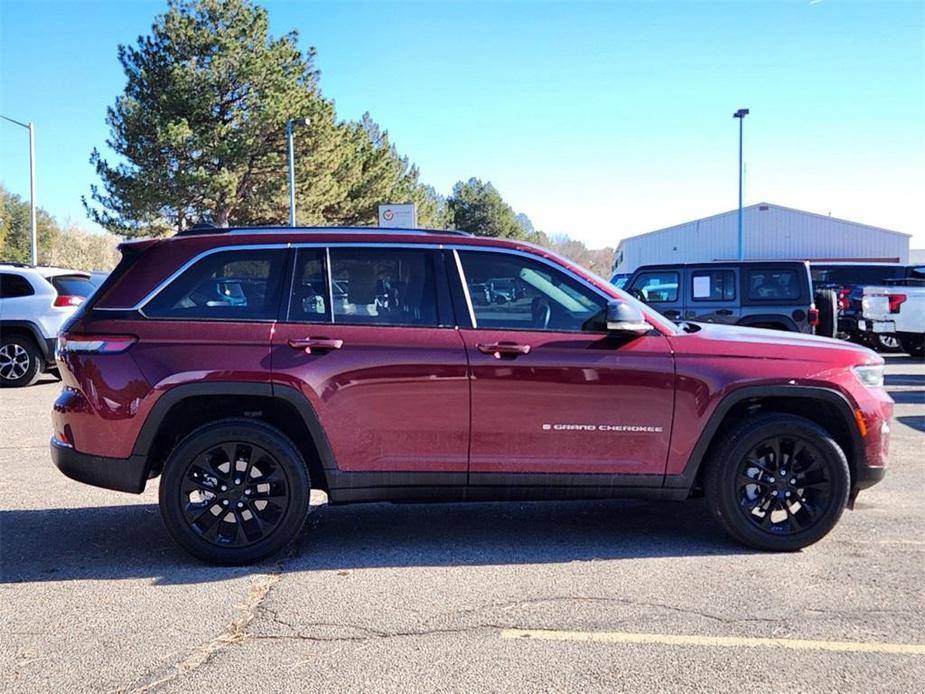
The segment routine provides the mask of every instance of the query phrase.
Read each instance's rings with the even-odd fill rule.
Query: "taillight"
[[[838,306],[840,310],[846,310],[850,308],[850,288],[843,287],[838,290]]]
[[[118,353],[126,350],[137,341],[136,337],[128,335],[84,335],[63,334],[58,337],[56,353],[60,354],[69,353]]]
[[[903,294],[889,294],[887,295],[889,306],[889,312],[892,314],[899,313],[901,304],[907,300],[907,295]]]
[[[75,307],[81,305],[85,299],[84,297],[76,295],[59,295],[54,302],[54,307]]]
[[[808,321],[810,326],[815,327],[819,325],[820,321],[820,314],[818,309],[812,306],[808,311]]]

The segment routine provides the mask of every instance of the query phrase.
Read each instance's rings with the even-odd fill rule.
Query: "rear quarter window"
[[[35,291],[30,282],[23,276],[11,273],[0,273],[0,298],[15,298],[34,295]]]
[[[282,249],[232,250],[213,253],[199,260],[174,280],[142,308],[147,317],[181,320],[274,320],[279,310],[280,292],[283,278],[286,252]]]

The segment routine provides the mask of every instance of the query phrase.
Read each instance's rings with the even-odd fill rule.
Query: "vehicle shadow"
[[[899,422],[911,428],[921,432],[925,432],[925,416],[921,415],[915,416],[901,416],[894,418]]]
[[[413,504],[373,504],[349,506],[314,505],[305,532],[285,556],[250,567],[210,567],[185,554],[166,533],[155,504],[43,510],[0,511],[0,583],[149,578],[156,584],[185,584],[224,580],[249,573],[273,570],[291,572],[382,567],[500,565],[679,556],[743,554],[751,551],[728,539],[700,501],[683,503],[617,500],[584,502]]]

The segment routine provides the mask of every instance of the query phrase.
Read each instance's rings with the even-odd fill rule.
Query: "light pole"
[[[35,192],[35,157],[34,126],[32,122],[26,124],[8,117],[0,115],[0,118],[25,128],[29,131],[30,165],[30,208],[31,230],[31,259],[32,265],[37,265],[37,226]]]
[[[737,254],[738,260],[744,260],[743,208],[743,127],[744,119],[749,113],[749,109],[740,109],[732,115],[739,120],[739,153],[738,176],[738,213],[737,236]]]
[[[288,119],[286,126],[288,153],[289,187],[290,218],[289,223],[292,227],[296,226],[296,205],[295,182],[294,132],[295,126],[308,126],[310,123],[310,118]]]

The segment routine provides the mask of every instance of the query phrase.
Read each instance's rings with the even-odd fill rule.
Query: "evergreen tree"
[[[285,125],[289,118],[309,116],[312,125],[297,132],[301,211],[300,222],[320,222],[323,203],[336,195],[337,137],[333,105],[322,98],[318,90],[313,48],[305,56],[299,51],[295,32],[276,38],[269,35],[267,11],[246,0],[171,0],[167,12],[157,17],[148,36],[140,37],[137,46],[119,46],[119,58],[127,77],[126,89],[106,115],[112,133],[107,143],[118,156],[118,163],[110,164],[96,149],[90,157],[103,184],[90,190],[93,203],[83,200],[92,219],[113,231],[127,236],[186,227],[200,220],[222,225],[284,222],[287,216],[287,161]]]
[[[457,182],[447,202],[454,227],[477,235],[519,239],[526,238],[525,230],[519,222],[512,208],[508,205],[490,182],[483,182],[475,177],[465,182]]]

